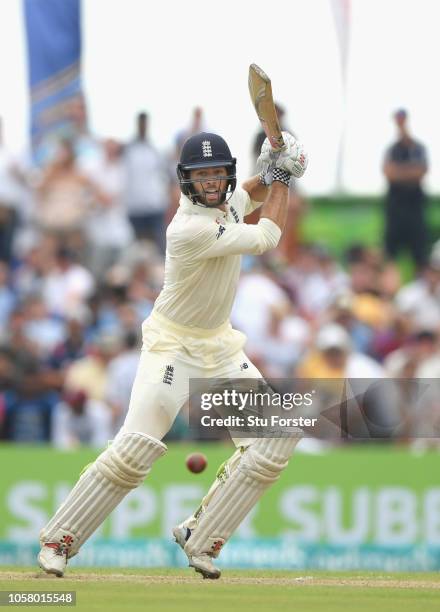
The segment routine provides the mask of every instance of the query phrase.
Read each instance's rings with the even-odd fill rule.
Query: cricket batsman
[[[63,504],[40,533],[41,550],[38,556],[39,565],[45,572],[62,576],[70,559],[128,493],[142,483],[155,461],[168,451],[162,440],[189,395],[189,379],[194,378],[263,378],[244,352],[245,336],[232,328],[229,319],[239,277],[241,254],[259,255],[277,246],[285,224],[290,179],[302,177],[307,167],[307,156],[302,146],[288,132],[283,132],[284,148],[275,154],[267,138],[263,144],[259,161],[260,174],[247,180],[241,188],[237,188],[236,163],[225,140],[217,134],[201,133],[188,139],[183,147],[177,170],[182,194],[179,209],[168,228],[164,285],[151,314],[142,326],[143,345],[128,412],[124,424],[109,447],[85,470]],[[196,512],[173,530],[174,538],[187,555],[190,566],[206,578],[217,579],[221,573],[212,561],[252,508],[285,468],[299,437],[240,440],[240,445],[224,466]],[[243,218],[262,204],[261,217],[257,225],[244,224]]]

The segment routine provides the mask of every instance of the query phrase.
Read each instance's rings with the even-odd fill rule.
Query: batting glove
[[[302,145],[290,134],[286,132],[282,132],[282,134],[285,145],[281,151],[274,151],[271,146],[269,140],[266,138],[262,146],[261,153],[257,161],[257,168],[260,172],[260,180],[266,184],[270,184],[272,171],[276,168],[286,171],[290,175],[299,178],[303,176],[308,164],[308,157]]]

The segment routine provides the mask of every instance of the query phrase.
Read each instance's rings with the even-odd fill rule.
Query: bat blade
[[[249,75],[248,82],[250,95],[258,117],[265,133],[275,151],[279,151],[284,145],[278,118],[273,100],[271,83],[270,79],[264,71],[256,64],[251,64],[249,68]]]

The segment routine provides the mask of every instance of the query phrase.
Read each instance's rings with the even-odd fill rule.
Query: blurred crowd
[[[141,112],[136,118],[133,140],[127,143],[95,138],[86,131],[80,108],[78,113],[80,129],[50,144],[48,156],[42,165],[14,159],[2,143],[0,126],[0,439],[16,442],[40,443],[49,442],[63,449],[85,444],[100,447],[113,437],[124,419],[137,366],[142,322],[149,314],[163,283],[165,230],[178,205],[180,192],[174,169],[185,138],[204,129],[202,109],[196,109],[187,127],[177,133],[172,151],[166,155],[157,150],[149,136],[148,116]],[[291,189],[287,227],[279,248],[260,257],[244,257],[242,274],[232,315],[232,324],[248,336],[247,353],[266,377],[398,379],[440,377],[440,241],[429,250],[427,240],[417,252],[418,274],[404,285],[388,251],[354,243],[338,261],[325,244],[301,242],[300,221],[306,210],[303,196],[295,189]],[[183,415],[176,422],[169,437],[184,438],[190,434]],[[387,172],[393,172],[391,155],[387,155]]]

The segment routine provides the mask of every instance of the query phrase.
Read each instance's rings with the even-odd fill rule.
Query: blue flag
[[[72,137],[83,112],[83,102],[80,77],[81,57],[80,0],[24,0],[29,73],[29,78],[31,109],[31,139],[35,157],[37,162],[44,162],[53,146],[54,141],[61,137]]]

